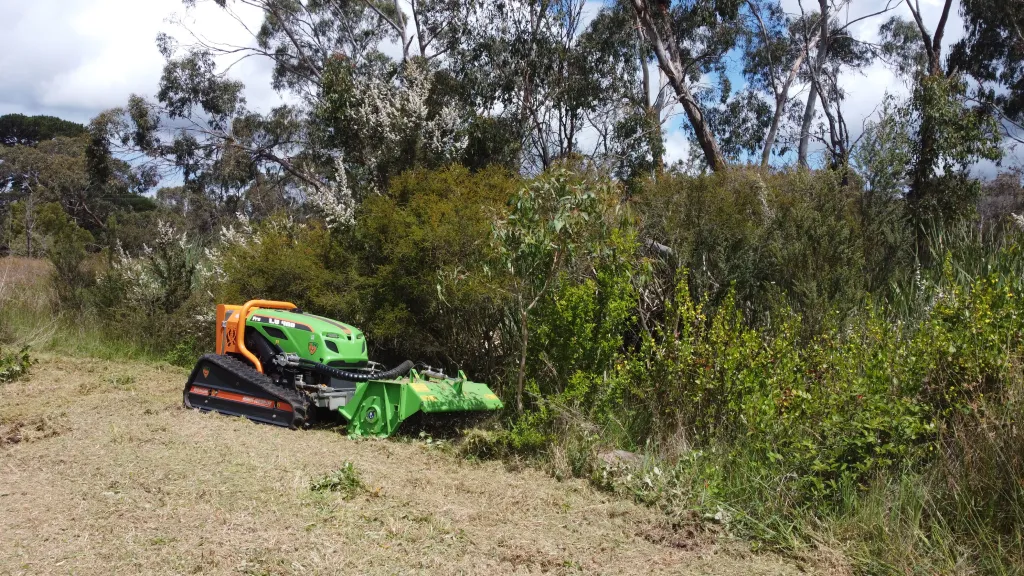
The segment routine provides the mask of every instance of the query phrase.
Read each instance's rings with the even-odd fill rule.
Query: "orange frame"
[[[252,363],[258,372],[264,373],[262,365],[258,358],[245,347],[244,338],[244,332],[246,321],[251,310],[256,308],[290,310],[297,308],[295,304],[289,302],[266,300],[250,300],[243,305],[239,312],[239,316],[237,332],[237,347],[240,353]]]

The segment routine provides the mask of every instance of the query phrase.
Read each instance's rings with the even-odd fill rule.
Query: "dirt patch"
[[[0,447],[16,444],[39,441],[57,436],[67,431],[68,427],[59,420],[43,416],[24,421],[19,420],[8,423],[0,423]]]
[[[640,528],[639,535],[649,542],[660,545],[673,547],[685,550],[696,550],[714,544],[720,535],[715,526],[702,522],[698,514],[695,512],[677,521],[671,521],[667,518],[657,518],[647,525]]]
[[[328,574],[794,574],[813,569],[776,556],[733,552],[738,546],[662,525],[659,512],[595,491],[580,481],[559,482],[533,469],[510,471],[498,462],[473,463],[455,458],[421,441],[352,440],[329,430],[293,431],[177,408],[187,371],[169,366],[54,358],[47,358],[17,389],[0,387],[0,422],[23,437],[0,451],[0,574]],[[310,488],[314,481],[339,471],[349,461],[365,489],[355,494]],[[24,434],[48,418],[62,431],[41,441],[24,441]]]

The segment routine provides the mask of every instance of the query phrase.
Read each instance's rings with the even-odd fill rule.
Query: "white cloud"
[[[175,13],[180,14],[188,27],[209,38],[230,43],[250,45],[254,42],[242,26],[217,6],[206,1],[187,13],[181,0],[32,0],[0,0],[0,77],[5,78],[0,88],[0,113],[52,114],[84,123],[104,109],[125,104],[130,93],[154,96],[164,62],[155,45],[158,32],[168,32],[187,44],[190,40],[187,31],[167,20]],[[283,100],[270,87],[270,63],[249,58],[230,72],[247,84],[246,96],[250,107],[263,111]],[[238,9],[242,21],[255,30],[263,17],[256,9]]]
[[[685,132],[681,127],[667,132],[664,139],[665,149],[665,163],[670,166],[679,160],[685,162],[689,157],[690,143]]]

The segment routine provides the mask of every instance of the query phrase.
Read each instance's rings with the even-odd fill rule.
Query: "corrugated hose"
[[[407,360],[395,367],[388,370],[377,372],[355,372],[336,368],[320,363],[302,359],[298,362],[301,367],[309,369],[322,375],[347,381],[360,382],[376,379],[390,379],[405,376],[414,366],[413,361]]]

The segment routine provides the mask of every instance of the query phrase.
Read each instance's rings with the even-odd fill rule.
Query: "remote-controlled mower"
[[[503,404],[486,384],[469,381],[461,370],[453,378],[436,369],[406,361],[388,370],[368,359],[366,341],[362,332],[351,325],[304,312],[292,303],[256,299],[241,305],[217,305],[216,353],[201,356],[184,387],[184,406],[243,417],[259,422],[294,428],[302,428],[328,418],[342,417],[351,436],[391,436],[405,420],[418,413],[433,414],[499,410]]]

